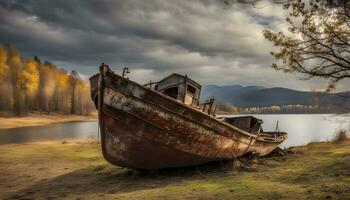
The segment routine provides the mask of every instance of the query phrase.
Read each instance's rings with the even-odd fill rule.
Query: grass
[[[0,117],[0,130],[3,129],[34,126],[41,126],[56,123],[70,122],[79,121],[84,121],[95,120],[96,118],[96,114],[88,115],[90,116],[72,115],[68,115],[53,113],[49,115],[42,115],[35,113],[36,114],[32,113],[27,116],[21,117],[12,117],[14,116],[6,117]]]
[[[0,199],[12,198],[16,199],[20,198],[27,199],[33,198],[54,199],[130,199],[189,199],[193,200],[198,199],[350,199],[350,141],[347,140],[339,144],[332,142],[312,143],[308,145],[294,148],[295,153],[286,156],[252,160],[248,168],[237,170],[232,168],[227,162],[189,168],[172,169],[157,171],[139,171],[117,167],[109,164],[102,157],[99,144],[92,142],[85,143],[72,141],[37,143],[13,145],[0,145]]]

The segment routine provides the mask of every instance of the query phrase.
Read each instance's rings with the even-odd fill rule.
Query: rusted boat
[[[156,83],[141,85],[126,78],[125,74],[129,70],[124,70],[122,75],[115,74],[107,65],[101,64],[99,73],[90,78],[91,88],[91,96],[98,109],[102,151],[105,159],[115,165],[131,168],[142,169],[155,169],[181,167],[201,164],[217,160],[232,159],[248,153],[254,153],[265,155],[271,152],[287,138],[287,134],[283,132],[264,132],[261,127],[262,121],[251,116],[234,118],[216,118],[213,114],[213,98],[200,105],[199,101],[201,86],[186,76],[174,74]]]

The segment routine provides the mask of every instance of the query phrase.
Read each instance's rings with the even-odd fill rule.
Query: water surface
[[[328,114],[323,115],[321,114],[286,114],[280,115],[272,114],[270,115],[254,115],[254,116],[263,120],[263,129],[266,131],[275,131],[277,120],[279,123],[278,128],[283,131],[288,133],[288,138],[282,145],[282,147],[287,147],[291,146],[304,145],[310,142],[319,141],[325,141],[332,140],[339,129],[346,128],[346,120],[348,125],[350,121],[350,116],[339,116]],[[26,127],[0,130],[0,144],[24,143],[29,142],[55,140],[59,140],[76,139],[80,140],[91,139],[97,139],[98,135],[98,125],[97,121],[90,121],[88,122],[77,122],[54,124],[45,126],[33,127]]]
[[[278,129],[283,132],[288,132],[288,139],[280,146],[285,147],[296,146],[301,145],[305,145],[311,142],[324,141],[328,141],[334,138],[336,133],[341,129],[349,128],[350,119],[349,115],[345,116],[341,116],[332,114],[266,114],[262,115],[252,115],[263,120],[263,131],[276,131],[277,120],[278,122]],[[236,114],[231,116],[237,116]]]
[[[98,132],[98,125],[97,121],[90,121],[86,122],[75,122],[61,123],[42,126],[25,127],[17,128],[6,129],[0,130],[0,144],[25,143],[29,142],[42,141],[58,140],[75,139],[81,140],[88,139],[96,139]]]

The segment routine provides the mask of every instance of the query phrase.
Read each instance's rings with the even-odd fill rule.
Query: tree
[[[230,103],[219,102],[217,103],[216,104],[216,112],[222,114],[238,114],[239,112],[238,113],[238,108],[234,106],[234,105]]]
[[[4,45],[0,45],[0,95],[1,93],[0,102],[0,110],[10,110],[12,107],[13,101],[12,88],[11,90],[10,77],[9,66],[7,65],[8,55],[8,46]]]
[[[337,84],[341,81],[350,77],[350,1],[340,0],[330,0],[326,1],[314,0],[292,0],[284,4],[284,8],[290,11],[289,15],[286,19],[289,25],[288,32],[274,32],[267,30],[264,31],[264,37],[275,44],[277,50],[271,53],[274,57],[276,61],[271,65],[274,69],[283,71],[289,73],[297,72],[306,75],[306,79],[310,79],[315,77],[319,77],[328,80],[328,86],[327,91],[334,90]]]
[[[255,8],[257,4],[262,3],[267,4],[265,5],[274,4],[281,4],[294,3],[292,2],[297,0],[218,0],[225,5],[231,5],[236,3],[245,4],[252,4]],[[343,3],[349,1],[347,0],[310,0],[310,1],[319,3],[321,5],[331,7],[335,7],[342,6]]]
[[[24,63],[22,70],[20,71],[19,78],[19,83],[23,89],[22,93],[23,92],[25,96],[25,103],[26,111],[35,109],[34,108],[34,104],[36,95],[38,91],[39,83],[39,76],[38,63],[33,59],[26,59]]]
[[[274,4],[283,4],[288,2],[288,0],[219,0],[223,3],[227,5],[230,5],[235,3],[248,4],[256,5],[258,3],[262,2],[266,2]]]
[[[0,111],[13,112],[18,115],[26,114],[32,111],[43,111],[48,113],[53,112],[81,114],[87,114],[94,109],[93,104],[89,95],[89,86],[85,81],[81,80],[78,73],[74,71],[69,75],[66,71],[47,61],[42,63],[38,57],[22,59],[17,49],[7,44],[0,44]]]
[[[58,74],[57,75],[57,85],[56,83],[57,90],[56,88],[57,97],[56,102],[58,110],[65,111],[63,112],[69,113],[70,111],[66,109],[69,107],[69,103],[67,101],[68,98],[66,98],[70,95],[69,90],[69,83],[70,79],[65,70],[59,70]]]
[[[46,111],[49,115],[51,111],[53,111],[52,106],[53,108],[53,98],[55,91],[56,86],[56,82],[55,75],[57,70],[56,66],[51,63],[47,61],[40,65],[39,76],[40,76],[39,87],[38,95],[39,97],[40,111]]]
[[[23,65],[22,60],[17,49],[9,45],[4,45],[7,50],[7,59],[6,64],[9,68],[9,76],[11,87],[10,86],[13,102],[13,109],[15,113],[19,115],[22,114],[24,106],[24,98],[21,92],[21,86],[18,81],[19,81],[19,74],[22,69]]]
[[[71,114],[75,114],[77,113],[76,110],[76,90],[78,83],[80,79],[80,77],[78,73],[74,70],[73,69],[69,77],[70,79],[70,84],[72,88],[71,106]]]
[[[1,45],[0,48],[0,79],[4,79],[8,74],[8,66],[6,65],[7,57],[7,50],[4,45]]]

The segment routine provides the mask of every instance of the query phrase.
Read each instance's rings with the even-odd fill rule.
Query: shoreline
[[[69,115],[53,113],[53,114],[48,115],[32,114],[27,115],[29,116],[17,117],[1,117],[0,115],[0,130],[18,128],[33,127],[38,126],[42,126],[61,123],[78,122],[93,121],[97,120],[97,118],[96,114],[88,115],[89,116],[77,115]]]
[[[237,116],[254,115],[326,115],[343,116],[349,116],[350,114],[350,113],[345,113],[341,114],[337,113],[245,113],[247,114],[242,113],[240,114],[215,114],[218,116]]]
[[[45,199],[59,198],[76,199],[80,198],[95,199],[152,199],[156,200],[165,199],[265,199],[346,199],[350,194],[350,174],[348,168],[350,164],[350,139],[340,144],[332,142],[318,142],[292,148],[293,153],[282,157],[275,157],[253,160],[247,168],[236,169],[222,164],[198,166],[191,168],[182,168],[143,172],[111,165],[104,160],[99,144],[95,142],[68,141],[38,142],[30,144],[22,144],[0,145],[0,198],[38,198]]]

